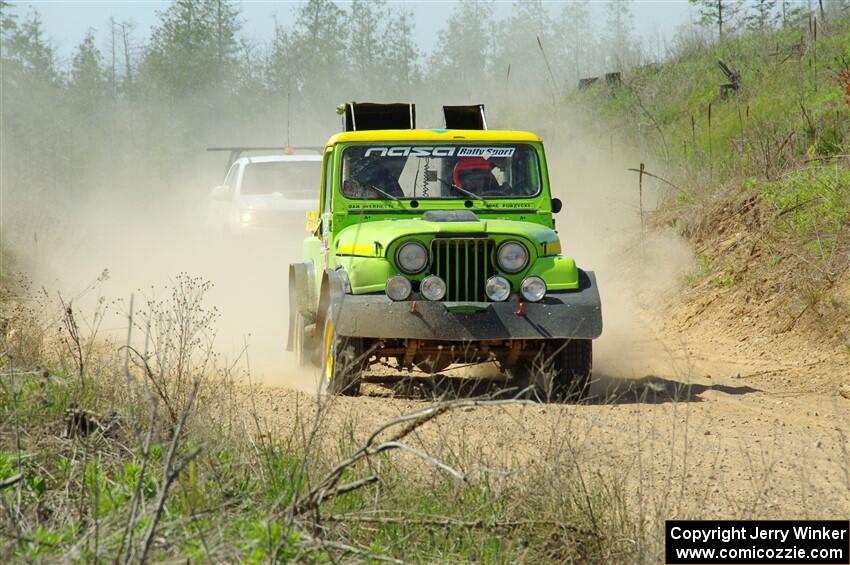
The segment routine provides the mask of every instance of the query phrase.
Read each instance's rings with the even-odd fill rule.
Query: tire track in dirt
[[[527,464],[566,453],[575,460],[576,470],[615,478],[623,487],[634,510],[654,523],[670,517],[715,518],[846,518],[850,507],[850,403],[829,386],[826,393],[818,383],[840,381],[849,368],[839,355],[795,367],[774,359],[716,359],[718,349],[689,345],[679,353],[646,341],[642,367],[654,367],[654,371],[625,376],[596,373],[590,402],[579,405],[530,405],[470,409],[452,413],[420,429],[415,441],[420,448],[470,464],[467,472],[521,473]],[[427,395],[463,397],[487,391],[481,388],[465,388],[456,376],[435,387],[408,387],[406,395],[381,384],[364,385],[364,397],[334,398],[329,406],[328,427],[350,425],[355,437],[362,437],[384,420],[428,405]],[[258,412],[279,431],[293,426],[296,405],[302,409],[315,401],[309,394],[265,386],[255,391]]]

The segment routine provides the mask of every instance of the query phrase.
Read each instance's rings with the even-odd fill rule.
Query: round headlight
[[[520,289],[522,297],[529,302],[538,302],[545,296],[547,289],[546,285],[542,278],[535,276],[529,276],[522,281]]]
[[[385,292],[390,299],[394,301],[400,301],[405,300],[410,296],[412,288],[409,279],[399,275],[394,275],[387,280],[385,287]]]
[[[490,300],[498,302],[506,300],[509,297],[511,288],[508,280],[500,276],[493,276],[486,281],[485,292]]]
[[[515,241],[509,241],[501,244],[497,251],[497,258],[498,266],[504,271],[508,273],[516,273],[524,269],[528,262],[528,253],[525,246]]]
[[[241,213],[241,217],[240,218],[242,222],[243,223],[247,224],[251,222],[252,220],[252,212],[250,211],[245,211]]]
[[[396,253],[396,262],[399,269],[408,274],[416,274],[425,269],[428,263],[428,252],[424,245],[418,242],[407,242],[399,247]]]
[[[420,284],[420,293],[427,299],[433,301],[441,300],[445,296],[447,288],[446,284],[440,277],[433,275],[429,275],[422,280]]]

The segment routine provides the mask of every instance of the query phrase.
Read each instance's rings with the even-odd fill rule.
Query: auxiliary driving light
[[[396,262],[399,269],[408,274],[416,274],[422,272],[426,267],[428,263],[428,252],[424,245],[418,242],[407,242],[400,246],[396,253]]]
[[[420,293],[427,299],[433,301],[438,301],[444,298],[447,289],[446,284],[441,278],[435,275],[429,275],[420,282]]]
[[[546,293],[547,289],[546,285],[542,278],[535,276],[529,276],[522,281],[520,288],[523,298],[529,302],[537,302],[543,299]]]
[[[497,302],[505,301],[509,297],[511,288],[510,283],[508,280],[500,276],[493,276],[486,281],[485,292],[490,300]]]
[[[390,299],[394,301],[401,301],[405,300],[410,296],[412,288],[410,281],[405,277],[398,275],[394,275],[387,280],[385,287],[385,292]]]
[[[516,241],[507,241],[500,245],[496,254],[499,267],[504,271],[511,274],[517,273],[525,268],[528,263],[529,256],[525,246]]]

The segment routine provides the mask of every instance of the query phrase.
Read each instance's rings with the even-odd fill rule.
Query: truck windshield
[[[321,161],[286,161],[252,162],[247,165],[243,173],[241,191],[242,195],[265,195],[277,193],[285,198],[295,200],[304,200],[315,199],[319,189],[319,180],[321,176]]]
[[[466,143],[422,144],[366,144],[349,146],[343,151],[341,191],[345,197],[355,199],[456,199],[527,198],[538,195],[541,187],[540,170],[536,152],[532,146],[524,144]]]

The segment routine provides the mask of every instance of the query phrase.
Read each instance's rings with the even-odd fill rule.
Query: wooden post
[[[814,81],[813,82],[815,92],[819,91],[818,90],[817,71],[817,49],[818,21],[816,16],[813,19],[813,69],[812,69]]]
[[[708,106],[707,119],[708,117],[708,150],[709,162],[710,184],[713,180],[713,163],[712,150],[711,127],[712,103],[709,103]]]
[[[693,114],[691,114],[692,137],[692,145],[695,149],[697,146],[695,136],[695,119]]]
[[[641,237],[643,242],[645,234],[644,218],[642,202],[642,189],[643,179],[645,168],[645,164],[641,161],[639,168],[639,209],[641,224]]]
[[[125,351],[124,367],[124,371],[129,383],[129,358],[131,343],[132,331],[134,299],[134,294],[131,292],[129,304],[128,322],[127,341],[127,347]]]

